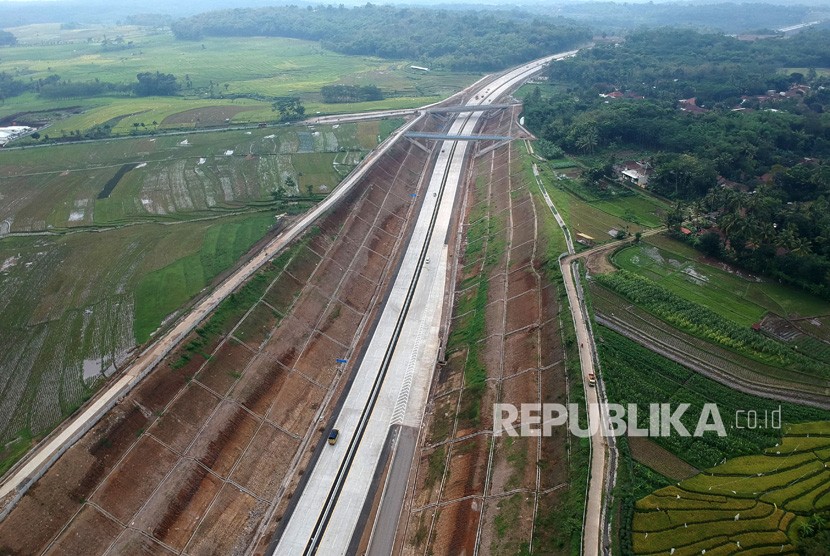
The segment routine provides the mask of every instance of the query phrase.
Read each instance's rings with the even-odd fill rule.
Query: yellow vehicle
[[[328,438],[328,442],[330,445],[334,445],[337,441],[339,434],[339,430],[337,429],[332,429],[329,434]]]

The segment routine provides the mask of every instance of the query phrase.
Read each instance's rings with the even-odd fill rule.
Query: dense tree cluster
[[[59,75],[53,75],[35,80],[25,81],[20,80],[5,72],[0,73],[0,101],[28,92],[33,92],[38,94],[43,98],[52,100],[74,98],[89,98],[106,95],[169,96],[178,94],[180,87],[175,76],[171,74],[163,74],[157,71],[139,73],[135,84],[118,84],[101,81],[97,78],[89,81],[80,81],[62,80]]]
[[[665,26],[705,29],[730,33],[775,34],[771,30],[788,23],[822,19],[813,6],[772,4],[766,3],[722,2],[716,3],[692,2],[685,3],[675,2],[626,2],[592,1],[588,2],[572,2],[557,4],[558,11],[562,16],[587,23],[596,28],[611,32]],[[550,6],[542,4],[538,7],[528,8],[537,12],[550,11]]]
[[[28,88],[27,84],[22,81],[14,79],[13,76],[5,72],[0,72],[0,103],[7,98],[15,97],[26,91]]]
[[[591,35],[585,28],[556,19],[532,17],[525,13],[499,12],[453,11],[366,5],[353,9],[329,6],[301,8],[294,6],[231,10],[211,12],[176,21],[171,28],[178,39],[197,40],[204,36],[277,36],[321,41],[323,46],[342,53],[377,56],[386,58],[415,60],[456,70],[488,70],[499,69],[571,47],[589,39]]]
[[[61,81],[56,75],[51,78],[47,78],[36,86],[37,91],[41,97],[48,99],[85,98],[93,97],[110,94],[130,93],[131,87],[104,82],[97,79],[90,81],[75,82],[71,81]]]
[[[17,44],[17,40],[14,34],[10,32],[0,29],[0,46],[11,46]]]
[[[708,255],[719,257],[749,269],[830,297],[830,163],[830,79],[810,70],[804,74],[783,72],[781,68],[830,64],[830,32],[824,31],[805,32],[792,39],[745,43],[729,37],[678,30],[655,30],[635,33],[618,46],[602,46],[586,51],[573,59],[551,66],[550,79],[566,91],[546,99],[537,89],[525,98],[525,123],[545,141],[545,150],[608,156],[622,149],[644,150],[652,171],[648,185],[651,191],[687,204],[667,214],[667,225]],[[694,96],[707,110],[682,111],[678,100]],[[606,168],[584,173],[588,183],[611,174]],[[680,234],[683,222],[695,232]],[[619,90],[612,98],[599,95]]]
[[[284,123],[303,119],[305,115],[305,108],[300,98],[298,97],[278,97],[272,105],[272,110],[279,113],[279,121]]]
[[[542,138],[572,153],[590,153],[602,148],[630,146],[668,153],[684,153],[707,163],[719,174],[734,180],[752,180],[776,164],[791,165],[805,156],[826,156],[830,151],[830,114],[816,112],[804,106],[792,106],[792,112],[780,107],[778,112],[762,111],[733,112],[729,110],[693,116],[677,109],[676,102],[647,100],[633,101],[617,101],[607,104],[580,96],[526,101],[525,112],[527,124]],[[705,194],[705,190],[687,191],[681,186],[678,197],[685,198]],[[670,196],[674,186],[664,187],[669,182],[659,181],[657,185],[661,192]],[[666,163],[674,159],[670,157],[660,160]]]
[[[144,72],[137,74],[137,79],[138,83],[134,86],[134,91],[137,96],[169,96],[177,94],[180,88],[176,78],[173,74],[163,74],[158,71],[154,73],[148,72]]]
[[[578,84],[587,91],[606,92],[610,86],[625,92],[632,92],[650,99],[665,100],[694,97],[707,106],[722,103],[729,106],[743,95],[762,95],[769,89],[784,89],[790,84],[790,77],[777,71],[782,67],[830,67],[830,30],[805,31],[789,39],[777,39],[748,42],[724,35],[706,34],[680,29],[658,29],[633,33],[620,45],[606,44],[581,52],[579,56],[552,67],[555,78]]]
[[[803,33],[796,39],[781,41],[761,41],[753,46],[722,35],[710,35],[693,32],[657,30],[635,33],[621,46],[599,46],[551,67],[550,79],[568,86],[570,93],[544,98],[538,92],[527,96],[525,103],[526,123],[543,138],[566,151],[589,153],[609,147],[633,146],[659,152],[689,155],[686,166],[702,160],[718,174],[737,181],[752,181],[777,164],[792,166],[804,157],[821,157],[830,154],[830,78],[815,75],[787,74],[780,71],[782,62],[802,67],[797,57],[807,48],[811,58],[830,57],[830,32]],[[663,174],[655,186],[670,197],[675,188],[679,197],[688,198],[705,194],[707,189],[689,190]],[[763,97],[769,89],[786,92],[793,84],[808,82],[813,87],[804,94],[791,97]],[[692,97],[711,110],[695,115],[678,109],[678,100]],[[632,98],[604,99],[599,94],[615,90]],[[671,156],[657,162],[677,162]],[[806,48],[803,41],[815,41]]]
[[[373,85],[360,86],[356,85],[328,85],[321,88],[321,94],[322,98],[325,103],[346,103],[361,102],[383,100],[384,97],[381,91],[377,86]]]
[[[717,233],[711,232],[690,240],[710,255],[727,259],[757,273],[763,273],[826,297],[830,297],[830,200],[830,165],[816,161],[806,161],[790,168],[778,167],[773,170],[773,180],[751,192],[743,192],[725,188],[712,189],[701,201],[701,210],[714,212]]]

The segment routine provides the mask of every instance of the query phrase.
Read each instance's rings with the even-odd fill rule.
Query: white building
[[[34,128],[23,126],[10,126],[6,127],[0,127],[0,146],[5,146],[7,143],[34,131]]]

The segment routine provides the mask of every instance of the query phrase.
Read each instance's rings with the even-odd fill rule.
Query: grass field
[[[575,238],[581,233],[594,238],[595,243],[602,243],[614,239],[608,232],[613,229],[620,230],[628,229],[630,234],[662,225],[662,215],[667,207],[663,202],[640,192],[636,192],[620,187],[613,188],[606,199],[589,194],[581,184],[578,177],[579,171],[574,162],[565,160],[539,163],[542,179],[550,196]],[[570,167],[567,171],[562,168],[565,163]],[[533,163],[528,159],[527,164]]]
[[[59,25],[43,24],[9,29],[18,37],[19,47],[4,49],[0,62],[0,69],[17,77],[37,80],[56,74],[65,80],[86,81],[94,79],[124,85],[135,83],[137,74],[148,70],[175,74],[183,89],[180,97],[146,98],[106,97],[45,101],[30,94],[8,99],[0,107],[0,118],[14,113],[79,105],[85,112],[60,121],[44,132],[56,136],[110,122],[114,134],[127,134],[134,130],[134,124],[145,124],[138,131],[159,130],[209,124],[242,123],[273,121],[277,118],[268,100],[250,100],[299,95],[305,103],[307,115],[383,109],[416,107],[444,98],[476,80],[479,76],[438,71],[423,73],[409,69],[410,62],[338,54],[324,49],[317,42],[271,37],[230,38],[207,38],[198,42],[175,40],[171,33],[129,26],[115,27],[91,26],[83,29],[61,30]],[[353,104],[324,104],[318,92],[322,86],[331,84],[374,84],[381,88],[387,98],[382,101]],[[176,116],[195,108],[208,109],[223,116],[189,122]],[[121,37],[122,45],[104,48],[102,42],[105,37],[111,42]],[[230,96],[252,97],[234,99]]]
[[[615,254],[613,261],[618,267],[637,273],[654,281],[687,300],[698,303],[739,324],[747,326],[759,321],[769,310],[781,316],[810,317],[830,314],[830,302],[794,288],[768,281],[759,281],[703,263],[698,252],[681,243],[662,236],[651,236],[638,245],[632,245]]]

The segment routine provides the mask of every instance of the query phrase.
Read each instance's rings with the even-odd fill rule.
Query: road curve
[[[597,408],[598,404],[606,401],[601,377],[594,365],[597,360],[596,349],[589,321],[590,316],[585,305],[579,278],[578,259],[586,254],[609,247],[604,245],[577,255],[568,228],[548,194],[540,175],[538,167],[534,162],[532,168],[536,182],[551,213],[564,235],[568,251],[560,256],[559,262],[575,332],[588,414],[589,429],[593,429],[603,416],[597,411],[591,411],[591,407]],[[613,445],[609,446],[607,439],[598,434],[593,434],[591,440],[589,484],[583,520],[582,554],[593,556],[602,553],[604,546],[609,546],[607,540],[608,532],[606,515],[607,499],[604,495],[605,490],[610,492],[616,471]],[[591,373],[596,377],[596,386],[590,387],[588,378]],[[531,146],[527,144],[528,152],[536,158]],[[610,454],[612,465],[607,465]]]

